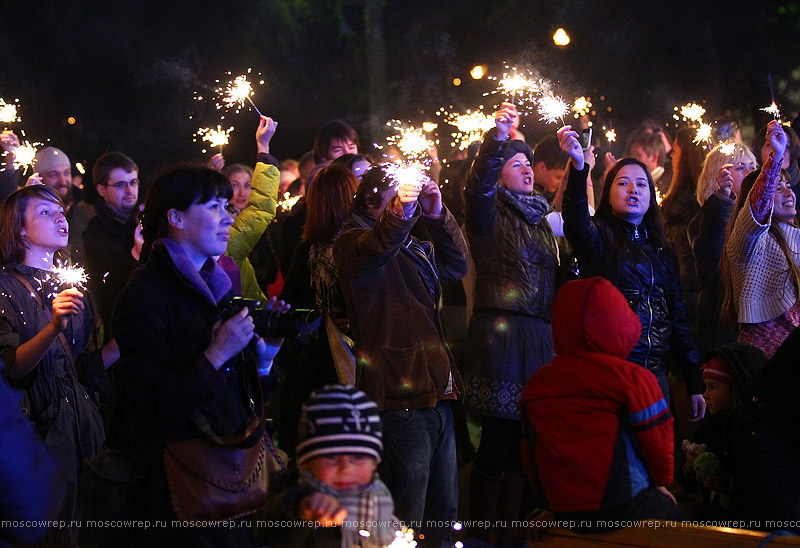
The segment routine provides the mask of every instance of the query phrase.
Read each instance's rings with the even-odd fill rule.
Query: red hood
[[[559,290],[554,301],[552,319],[554,350],[558,355],[589,351],[605,353],[625,359],[630,353],[639,339],[641,332],[641,323],[636,314],[632,311],[623,295],[606,279],[599,277],[593,277],[588,279],[570,281]]]

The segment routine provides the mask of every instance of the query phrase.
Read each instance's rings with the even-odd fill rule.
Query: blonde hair
[[[755,156],[751,150],[747,145],[740,143],[729,144],[721,143],[712,149],[706,157],[700,174],[698,179],[696,195],[698,203],[703,206],[705,202],[717,189],[717,185],[716,176],[723,165],[727,163],[731,163],[735,165],[740,162],[744,162],[751,161],[754,165],[757,164]],[[733,146],[733,153],[728,153],[722,151]]]

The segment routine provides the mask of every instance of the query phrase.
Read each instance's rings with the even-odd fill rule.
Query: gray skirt
[[[519,420],[518,401],[525,386],[532,375],[541,367],[553,359],[553,348],[551,326],[549,322],[518,313],[481,309],[474,314],[470,321],[466,346],[466,366],[465,377],[466,391],[465,404],[469,412],[478,415]]]

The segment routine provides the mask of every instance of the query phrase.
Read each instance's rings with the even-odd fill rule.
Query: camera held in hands
[[[232,317],[246,307],[255,324],[255,333],[264,338],[293,338],[303,341],[307,341],[310,334],[317,330],[322,320],[322,316],[316,316],[315,310],[307,309],[294,309],[284,313],[278,309],[268,309],[261,305],[260,301],[238,297],[234,297],[220,304],[220,310],[224,321]]]

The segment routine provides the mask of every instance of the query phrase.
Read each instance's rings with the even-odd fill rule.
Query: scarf
[[[315,305],[318,312],[330,314],[341,291],[339,287],[339,280],[333,257],[333,244],[311,244],[309,254],[309,266],[311,282],[315,290]]]
[[[375,474],[371,483],[364,487],[345,491],[338,491],[320,480],[307,470],[300,470],[299,484],[310,487],[316,491],[335,497],[343,508],[347,510],[347,515],[342,524],[342,548],[381,548],[392,543],[396,531],[400,530],[401,524],[394,514],[394,504],[388,488]],[[370,534],[364,537],[360,531],[365,531]]]
[[[514,210],[530,225],[536,225],[544,219],[548,212],[550,207],[545,197],[535,194],[520,194],[512,192],[505,187],[499,184],[496,186],[498,198]]]
[[[168,238],[162,238],[153,243],[154,248],[163,248],[169,256],[176,269],[188,283],[215,305],[231,290],[232,282],[223,269],[210,257],[199,271],[194,266],[181,246],[176,242]]]

